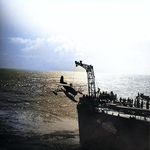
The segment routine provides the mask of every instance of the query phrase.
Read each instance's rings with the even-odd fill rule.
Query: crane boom
[[[83,64],[81,60],[80,62],[75,61],[76,67],[79,66],[80,66],[86,70],[87,74],[88,86],[88,90],[89,96],[96,97],[95,81],[94,70],[92,65]]]

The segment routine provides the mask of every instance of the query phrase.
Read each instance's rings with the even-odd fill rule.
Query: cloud
[[[44,38],[38,38],[35,40],[31,40],[27,43],[26,48],[21,49],[24,51],[26,51],[35,50],[39,48],[44,44],[45,40]]]
[[[65,54],[69,52],[74,52],[78,50],[79,48],[79,41],[78,41],[74,38],[72,38],[67,35],[57,35],[55,36],[51,36],[51,37],[47,39],[47,41],[50,45],[54,45],[55,46],[54,51],[56,52],[65,53]]]
[[[29,59],[36,59],[41,57],[38,55],[27,55],[29,56],[21,55],[16,55],[19,57]]]
[[[25,44],[25,48],[20,49],[23,51],[26,51],[35,50],[39,48],[44,44],[45,40],[44,38],[38,38],[34,40],[29,39],[25,39],[18,37],[9,37],[10,42],[14,44]]]
[[[26,43],[27,43],[31,40],[29,39],[23,39],[19,37],[9,37],[10,42],[13,43],[23,43],[21,44]]]
[[[57,43],[61,43],[64,42],[62,43],[66,42],[64,43],[68,42],[66,43],[70,42],[70,40],[69,36],[65,35],[55,35],[57,36],[52,36],[46,40],[48,41],[46,42],[50,42],[54,44]]]

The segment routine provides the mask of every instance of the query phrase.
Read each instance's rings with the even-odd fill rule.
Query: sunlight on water
[[[121,97],[128,98],[126,97],[134,98],[138,95],[138,91],[140,93],[144,93],[146,95],[150,95],[150,76],[146,75],[127,75],[103,74],[96,74],[96,78],[98,85],[102,91],[115,91],[113,92],[119,96],[117,97]]]

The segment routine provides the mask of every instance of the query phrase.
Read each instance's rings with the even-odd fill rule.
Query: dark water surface
[[[56,82],[59,82],[60,76],[65,74],[68,78],[68,81],[73,79],[68,73],[56,72],[40,72],[26,71],[6,69],[1,69],[0,72],[0,135],[0,149],[63,149],[80,149],[78,127],[76,107],[76,103],[70,100],[61,92],[59,96],[54,95],[52,91],[57,88]]]

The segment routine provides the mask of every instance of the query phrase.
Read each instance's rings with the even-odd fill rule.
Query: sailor
[[[130,106],[130,101],[129,96],[127,100],[127,105]]]
[[[143,108],[143,99],[141,103],[141,108]]]
[[[131,99],[131,107],[133,107],[133,99]]]
[[[134,107],[137,107],[137,100],[135,99],[134,103]]]
[[[101,94],[100,89],[99,87],[97,93],[96,91],[97,95],[98,96]]]
[[[146,107],[148,110],[149,108],[149,100],[147,100]]]
[[[137,107],[140,108],[140,105],[139,98],[137,98]]]
[[[129,104],[130,107],[133,107],[133,99],[130,99]]]
[[[126,98],[123,98],[123,106],[127,106]]]
[[[119,101],[120,99],[120,103],[122,103],[122,98],[120,97]]]
[[[100,89],[99,87],[97,93],[99,94],[100,93]]]

